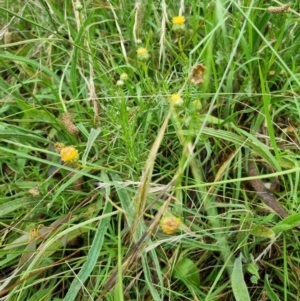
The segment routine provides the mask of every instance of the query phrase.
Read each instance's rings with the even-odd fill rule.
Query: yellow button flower
[[[170,103],[171,105],[179,107],[182,106],[183,102],[183,100],[180,95],[181,94],[172,94],[170,98]]]
[[[145,48],[141,47],[137,49],[137,58],[141,61],[146,61],[148,60],[150,56],[148,50]]]
[[[168,217],[163,217],[160,222],[160,227],[161,225],[162,231],[166,234],[174,234],[177,229],[181,226],[182,222],[180,218],[177,218],[173,216],[166,216]]]
[[[60,151],[61,159],[66,163],[74,163],[78,161],[79,156],[78,151],[75,147],[71,146],[65,146],[67,147],[63,147]]]
[[[173,17],[172,21],[173,25],[180,25],[184,24],[186,20],[184,16],[177,16]]]
[[[174,18],[173,16],[172,23],[172,30],[177,33],[179,34],[184,32],[185,30],[185,22],[186,20],[184,16],[175,16]]]
[[[128,78],[128,74],[126,73],[122,73],[120,76],[120,80],[126,81]]]
[[[194,108],[195,109],[201,110],[200,109],[202,108],[202,104],[201,104],[200,100],[194,100],[192,103],[192,104]]]

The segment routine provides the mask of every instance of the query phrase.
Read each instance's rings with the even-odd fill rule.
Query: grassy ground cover
[[[161,1],[39,0],[17,1],[1,0],[0,11],[0,239],[0,300],[14,301],[55,300],[156,300],[299,300],[300,266],[299,215],[299,165],[300,7],[299,2],[282,3],[278,1],[246,0]],[[265,204],[251,183],[254,179],[263,181],[288,215],[284,219]],[[249,174],[249,162],[255,162],[257,175]]]

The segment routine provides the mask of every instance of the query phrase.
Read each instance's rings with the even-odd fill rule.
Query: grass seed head
[[[205,73],[206,68],[201,64],[197,64],[193,67],[190,79],[190,82],[195,85],[200,85],[204,83],[204,79]]]
[[[275,7],[272,6],[267,9],[269,13],[274,14],[282,14],[288,11],[290,7],[290,4],[288,3],[286,4],[281,6]]]
[[[78,135],[79,131],[75,124],[73,123],[72,116],[70,113],[66,112],[62,114],[62,122],[67,131],[71,134],[75,136]]]

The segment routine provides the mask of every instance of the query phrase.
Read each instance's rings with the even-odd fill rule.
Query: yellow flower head
[[[166,234],[174,234],[177,229],[181,226],[182,222],[180,218],[177,218],[173,216],[166,216],[168,217],[163,217],[160,222],[160,227],[161,225],[162,231]]]
[[[143,55],[148,54],[148,50],[145,48],[141,47],[137,49],[137,54],[139,55]]]
[[[172,23],[172,30],[178,34],[181,34],[185,32],[185,21],[186,21],[184,16],[175,16],[174,18],[173,16]]]
[[[183,100],[180,95],[181,94],[172,94],[170,98],[170,101],[171,105],[179,107],[182,106],[183,102]]]
[[[150,56],[147,49],[142,47],[141,47],[137,49],[137,55],[138,59],[142,61],[146,61],[148,60]]]
[[[174,17],[173,17],[172,21],[173,25],[181,25],[185,23],[185,21],[186,21],[184,16],[176,16]]]
[[[192,104],[195,110],[196,109],[201,109],[202,107],[201,101],[199,100],[194,100],[192,103]]]
[[[120,76],[120,80],[126,81],[128,78],[128,74],[126,73],[122,73]]]
[[[79,156],[78,151],[75,147],[71,146],[65,146],[67,147],[63,147],[60,151],[61,159],[66,163],[74,163],[78,161]]]

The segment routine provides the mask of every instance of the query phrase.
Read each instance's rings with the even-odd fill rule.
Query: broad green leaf
[[[271,229],[267,227],[259,225],[257,225],[252,228],[250,233],[255,236],[260,237],[268,238],[270,239],[274,239],[275,235],[274,231]]]
[[[233,269],[231,277],[231,283],[234,296],[236,300],[237,301],[249,301],[251,300],[248,292],[246,284],[244,278],[242,262],[242,254],[240,254],[240,256],[235,260]]]
[[[258,279],[260,278],[258,271],[259,270],[256,264],[254,263],[250,263],[247,267],[247,271],[253,275]]]
[[[300,224],[300,213],[293,213],[284,219],[272,228],[275,233],[278,233],[289,230],[294,228]]]
[[[199,273],[198,269],[196,265],[191,259],[187,258],[183,258],[183,259],[179,261],[176,265],[174,269],[174,277],[184,282],[184,283],[188,283],[193,285],[198,286],[200,281]]]

